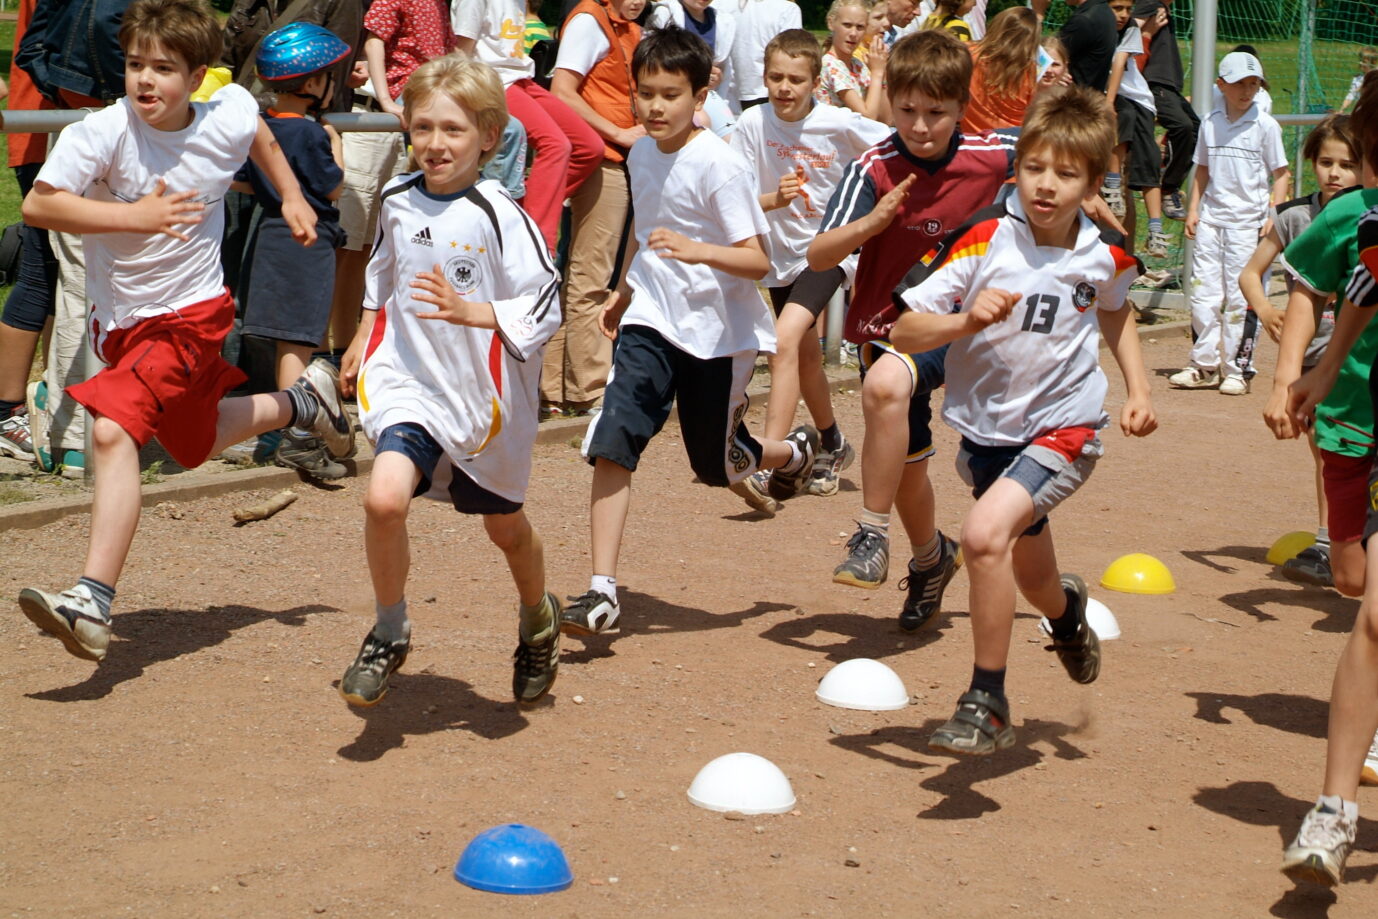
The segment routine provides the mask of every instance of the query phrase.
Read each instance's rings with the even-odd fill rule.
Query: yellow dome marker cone
[[[1173,593],[1176,588],[1175,581],[1166,566],[1156,558],[1142,553],[1131,553],[1117,559],[1107,568],[1100,581],[1102,586],[1115,591],[1138,594],[1157,595]]]
[[[1278,538],[1272,545],[1265,556],[1267,560],[1271,565],[1279,566],[1295,557],[1303,550],[1315,544],[1316,537],[1314,533],[1303,531],[1293,531]]]

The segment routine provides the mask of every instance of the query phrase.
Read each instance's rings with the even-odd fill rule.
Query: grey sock
[[[376,603],[376,614],[377,618],[375,628],[381,636],[393,641],[409,639],[411,626],[407,613],[407,603],[405,597],[394,604],[389,606]]]
[[[110,617],[110,609],[116,592],[114,587],[93,578],[82,576],[77,584],[87,587],[102,617],[108,621]]]
[[[284,393],[288,398],[291,405],[292,414],[288,422],[288,427],[305,427],[314,421],[319,405],[317,398],[304,387],[299,381],[286,389]]]
[[[550,602],[550,594],[545,594],[535,606],[529,607],[524,604],[519,604],[519,632],[522,640],[528,643],[540,642],[549,636],[550,631],[556,624],[555,610]]]

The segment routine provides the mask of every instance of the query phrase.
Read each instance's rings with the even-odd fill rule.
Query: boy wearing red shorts
[[[355,427],[343,409],[335,372],[322,362],[313,363],[296,383],[283,392],[222,400],[245,377],[219,356],[234,317],[234,303],[223,283],[220,260],[224,196],[237,169],[249,157],[282,193],[282,213],[296,240],[308,246],[315,240],[315,216],[248,91],[226,86],[208,103],[191,104],[190,96],[221,52],[221,30],[201,0],[137,0],[125,13],[119,35],[125,59],[125,98],[64,131],[23,204],[27,224],[85,236],[92,345],[107,368],[67,392],[92,413],[96,480],[87,557],[79,584],[60,594],[25,588],[18,599],[25,615],[79,658],[102,661],[110,639],[110,604],[139,520],[140,500],[139,449],[155,436],[178,464],[193,468],[232,443],[288,424],[308,427],[324,439],[333,456],[352,454]]]

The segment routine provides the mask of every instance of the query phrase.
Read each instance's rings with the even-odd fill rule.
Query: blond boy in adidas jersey
[[[1015,742],[1003,683],[1015,611],[1015,587],[1050,621],[1053,648],[1073,681],[1090,684],[1100,674],[1100,644],[1085,619],[1086,586],[1077,575],[1059,575],[1047,514],[1085,483],[1103,449],[1097,432],[1109,423],[1103,407],[1107,384],[1097,356],[1101,331],[1124,377],[1128,395],[1119,417],[1124,434],[1144,437],[1157,427],[1131,311],[1123,307],[1130,283],[1143,271],[1117,234],[1103,233],[1081,213],[1082,201],[1098,187],[1115,142],[1115,128],[1099,94],[1071,87],[1044,93],[1030,106],[1016,152],[1017,195],[975,216],[910,273],[896,291],[896,299],[909,308],[894,327],[890,341],[904,352],[922,352],[948,344],[944,419],[963,436],[957,470],[978,498],[962,525],[961,544],[969,571],[975,666],[970,690],[959,698],[955,715],[929,739],[930,748],[963,755],[988,754]]]
[[[538,390],[543,348],[559,325],[558,278],[536,225],[496,181],[479,181],[480,168],[493,156],[508,116],[500,79],[491,67],[456,54],[428,62],[411,75],[402,97],[418,172],[394,178],[382,193],[378,239],[368,268],[362,324],[341,365],[344,384],[357,390],[363,428],[376,450],[365,502],[365,543],[377,606],[377,620],[341,681],[340,692],[351,705],[375,705],[387,691],[389,676],[407,659],[411,629],[404,592],[409,566],[407,515],[412,497],[427,495],[450,501],[459,513],[481,515],[489,538],[504,554],[519,594],[519,644],[514,658],[513,693],[520,704],[542,699],[555,680],[559,649],[558,602],[545,588],[542,544],[522,510],[537,427]]]

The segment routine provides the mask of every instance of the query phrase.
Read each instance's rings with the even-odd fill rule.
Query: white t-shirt
[[[572,71],[584,77],[611,52],[611,47],[600,25],[592,14],[582,12],[569,20],[562,29],[555,67]]]
[[[537,227],[496,181],[486,180],[455,196],[437,197],[426,192],[421,173],[395,177],[382,192],[378,243],[368,264],[364,308],[380,311],[359,373],[358,388],[361,424],[373,443],[387,427],[404,422],[418,423],[439,443],[447,458],[482,487],[514,502],[524,501],[538,421],[538,396],[544,346],[560,325],[559,279]],[[438,263],[450,284],[466,300],[492,303],[499,328],[495,331],[415,318],[418,312],[433,312],[435,306],[414,299],[410,283]],[[433,475],[432,496],[442,497],[449,467],[442,461],[442,475]]]
[[[1116,52],[1126,52],[1128,56],[1117,94],[1156,114],[1156,105],[1150,88],[1138,67],[1136,57],[1143,55],[1143,39],[1141,30],[1136,25],[1131,25],[1126,28]]]
[[[94,317],[103,331],[134,326],[139,321],[215,297],[225,291],[219,253],[225,218],[222,201],[237,170],[244,164],[261,121],[257,104],[247,90],[232,84],[204,103],[192,103],[193,122],[181,131],[160,131],[143,122],[124,98],[63,130],[35,181],[96,201],[132,203],[155,190],[159,178],[166,179],[167,194],[191,190],[205,207],[200,223],[182,225],[177,229],[189,237],[185,242],[163,234],[105,233],[84,235],[88,299],[94,304]]]
[[[495,68],[505,88],[518,80],[534,77],[534,64],[522,49],[526,18],[525,7],[519,0],[455,0],[452,7],[452,29],[456,36],[476,40],[475,58]]]
[[[1201,124],[1193,161],[1197,165],[1206,165],[1209,171],[1209,179],[1203,192],[1200,208],[1200,219],[1213,226],[1224,228],[1258,228],[1267,220],[1271,206],[1272,172],[1288,165],[1279,124],[1255,104],[1234,122],[1228,120],[1223,108],[1214,109]]]
[[[1102,427],[1107,421],[1103,406],[1108,384],[1099,364],[1099,330],[1097,311],[1122,309],[1131,283],[1143,270],[1137,259],[1102,238],[1100,229],[1079,213],[1075,248],[1038,247],[1029,229],[1017,193],[1000,205],[981,211],[966,227],[946,239],[927,268],[916,267],[905,281],[913,284],[900,297],[911,310],[946,315],[958,304],[965,310],[980,290],[990,288],[1019,292],[1024,299],[1005,320],[952,342],[946,357],[944,419],[964,437],[987,447],[1027,444],[1045,433],[1072,426]]]
[[[724,247],[769,232],[757,198],[757,179],[741,156],[710,131],[700,130],[676,153],[662,154],[651,137],[640,138],[631,148],[627,157],[637,248],[627,276],[633,297],[621,323],[652,327],[677,347],[695,357],[706,359],[750,351],[775,351],[774,321],[753,281],[720,272],[702,264],[692,265],[659,255],[647,247],[650,232],[663,227],[697,241]]]
[[[1273,101],[1270,93],[1266,88],[1260,87],[1254,99],[1254,103],[1262,112],[1271,115],[1273,108]],[[1223,94],[1216,85],[1212,82],[1212,108],[1224,109],[1225,105]]]
[[[802,167],[804,175],[803,193],[785,207],[766,211],[772,268],[762,283],[769,288],[789,285],[805,269],[807,248],[817,233],[829,200],[846,167],[866,150],[889,137],[890,129],[849,109],[816,103],[804,118],[793,123],[780,120],[769,102],[749,109],[740,116],[730,146],[744,157],[757,177],[757,195],[775,192],[782,177]],[[856,264],[851,258],[843,265],[849,277]]]
[[[742,101],[763,98],[768,95],[763,82],[765,46],[777,35],[784,30],[802,28],[801,8],[789,0],[738,0],[735,35],[732,42],[731,57],[736,82],[737,100]]]

